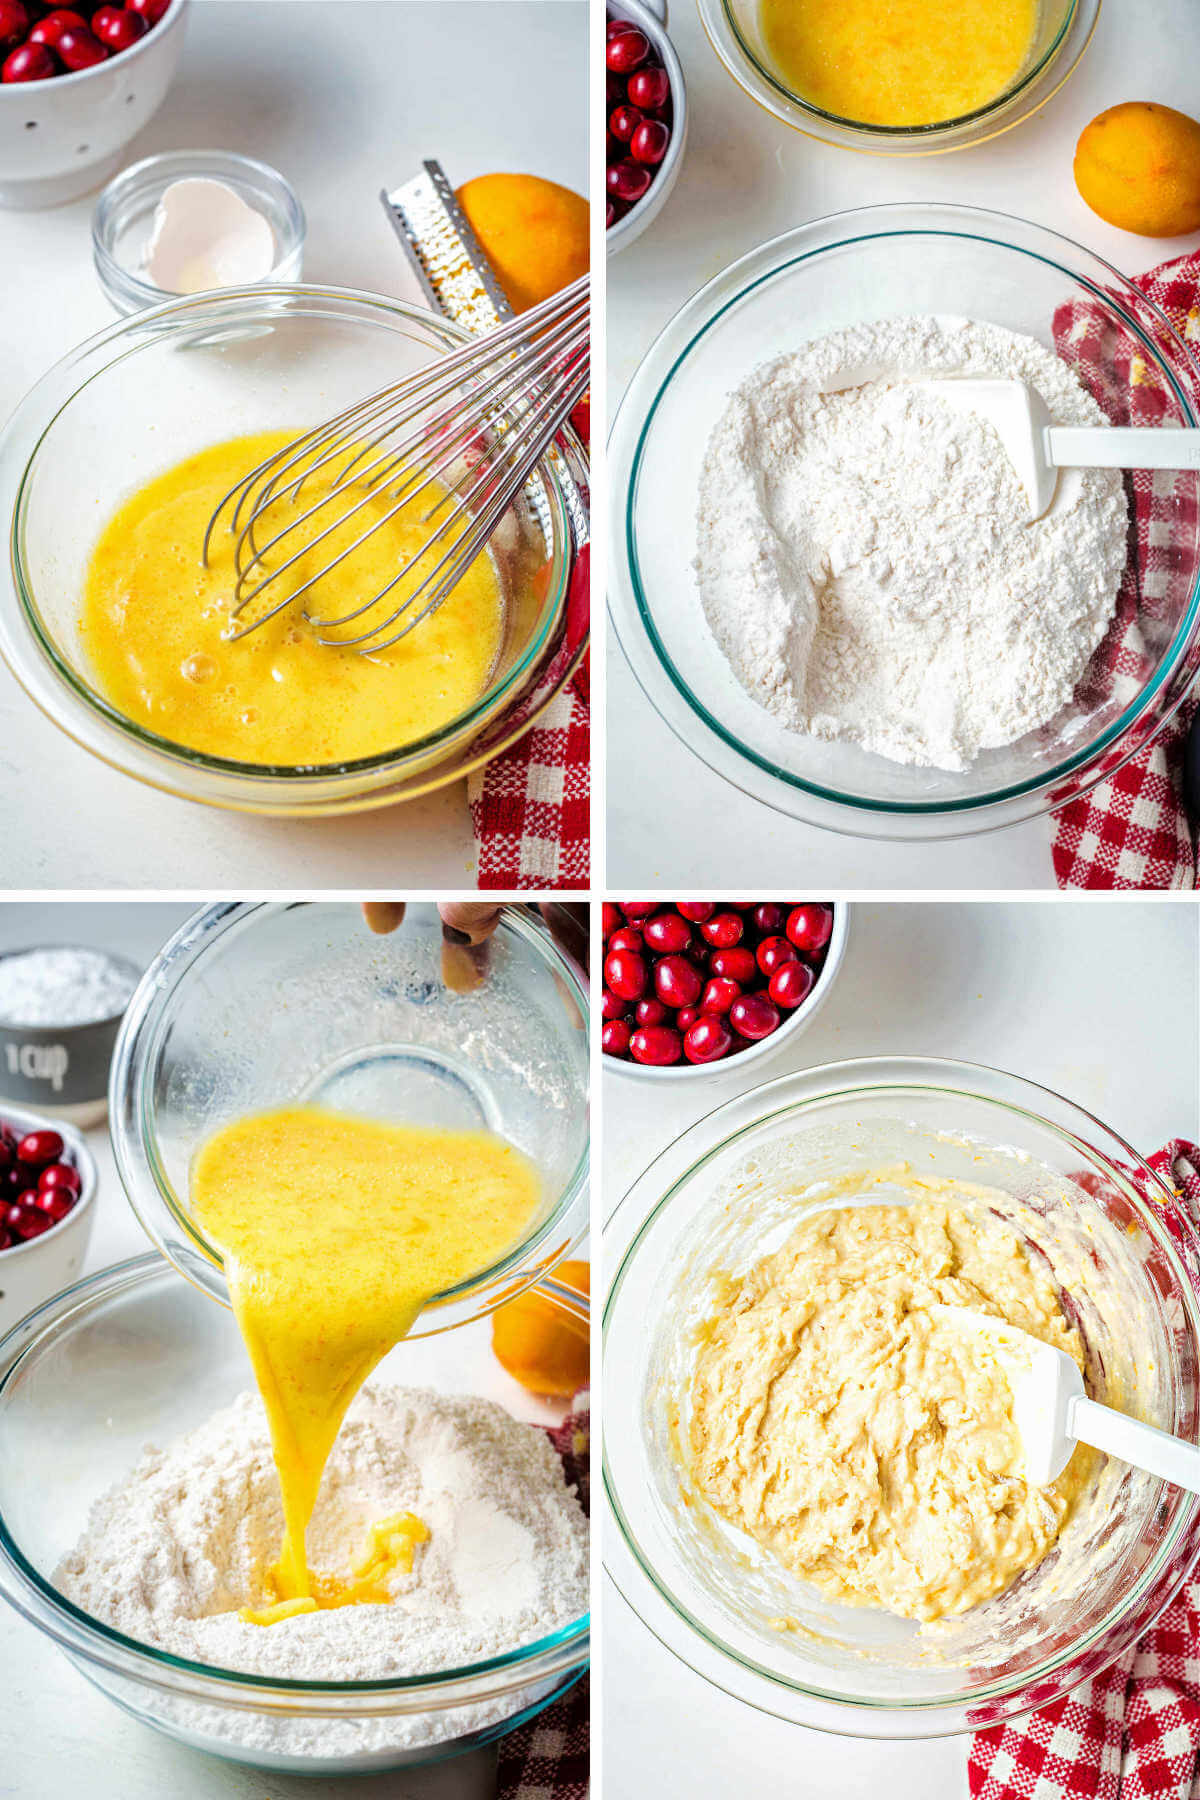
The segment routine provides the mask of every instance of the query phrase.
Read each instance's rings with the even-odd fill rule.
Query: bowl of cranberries
[[[606,14],[606,247],[611,254],[628,245],[650,224],[665,202],[677,176],[686,137],[687,113],[683,71],[666,32],[666,3],[616,0]]]
[[[13,1328],[25,1315],[78,1278],[91,1233],[97,1178],[95,1165],[80,1133],[71,1127],[6,1103],[0,1110],[0,1337]]]
[[[827,996],[844,952],[849,917],[845,903],[818,901],[723,902],[606,902],[603,907],[603,979],[601,995],[601,1046],[610,1066],[622,1073],[654,1079],[683,1079],[769,1055],[810,1023]]]
[[[114,172],[125,146],[140,132],[164,100],[180,59],[188,0],[73,0],[57,7],[48,0],[0,0],[0,207],[33,208],[60,204],[92,189]]]

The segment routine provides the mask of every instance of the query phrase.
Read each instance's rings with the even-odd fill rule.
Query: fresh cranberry
[[[95,35],[108,50],[119,53],[133,46],[149,29],[147,21],[136,13],[114,5],[104,5],[93,15],[92,28]]]
[[[29,30],[29,14],[22,0],[0,0],[0,49],[9,49],[21,43]],[[32,41],[41,41],[31,34]]]
[[[31,1173],[28,1168],[15,1164],[10,1164],[0,1174],[0,1196],[7,1199],[12,1199],[28,1185],[31,1179]]]
[[[618,144],[628,144],[643,121],[641,113],[624,101],[615,107],[611,113],[607,127]]]
[[[770,999],[777,1005],[790,1010],[800,1005],[807,997],[813,986],[815,978],[811,967],[797,957],[793,961],[784,963],[777,968],[771,976],[768,988]]]
[[[607,1020],[620,1017],[626,1009],[627,1002],[606,986],[602,989],[602,1000],[601,1011],[602,1019]]]
[[[57,43],[56,53],[68,71],[77,72],[94,66],[108,59],[109,51],[90,30],[69,29],[63,32]]]
[[[663,957],[657,964],[654,971],[655,989],[658,997],[665,1005],[676,1008],[693,1006],[699,998],[703,984],[701,974],[693,962],[678,953]]]
[[[69,1213],[75,1205],[77,1196],[68,1189],[62,1188],[39,1190],[34,1203],[53,1223],[57,1223]]]
[[[717,903],[679,902],[676,909],[684,918],[694,923],[701,923],[710,918],[717,910]]]
[[[686,950],[691,942],[691,933],[688,922],[677,912],[662,912],[646,921],[644,928],[644,937],[647,947],[659,954],[677,953]]]
[[[606,942],[613,932],[621,928],[623,921],[623,916],[617,906],[610,902],[604,902],[602,909],[602,921],[603,935]]]
[[[57,1131],[45,1129],[32,1132],[22,1137],[17,1146],[17,1158],[22,1163],[36,1167],[41,1167],[61,1160],[64,1149],[64,1140]]]
[[[741,986],[735,981],[725,978],[717,977],[710,980],[704,988],[700,1002],[700,1010],[702,1014],[727,1014],[733,1002],[742,992]]]
[[[632,205],[642,198],[650,186],[651,176],[649,169],[631,160],[624,160],[610,164],[606,170],[606,190],[623,203]]]
[[[802,903],[794,908],[787,919],[786,934],[799,950],[809,953],[822,949],[829,941],[833,924],[833,914],[830,908],[819,903]]]
[[[0,1172],[11,1166],[15,1155],[15,1148],[6,1140],[0,1137]]]
[[[637,1002],[635,1010],[636,1024],[641,1026],[664,1024],[668,1018],[668,1009],[661,1001],[653,997],[644,997]]]
[[[127,10],[141,17],[148,28],[153,27],[164,17],[169,8],[170,0],[125,0]]]
[[[753,910],[752,921],[754,929],[763,937],[780,934],[785,931],[788,908],[780,903],[769,902],[757,905]]]
[[[38,1190],[42,1192],[54,1189],[65,1190],[77,1196],[81,1189],[81,1179],[77,1170],[69,1164],[56,1162],[43,1169],[38,1177]]]
[[[642,65],[648,58],[650,51],[649,41],[643,33],[635,27],[627,26],[623,30],[608,38],[606,44],[606,66],[610,71],[628,75]]]
[[[621,903],[621,909],[625,917],[630,920],[637,921],[650,917],[662,909],[659,902],[651,901],[647,902],[631,902]]]
[[[709,944],[720,949],[732,948],[738,944],[744,934],[744,922],[737,913],[729,910],[723,910],[702,923],[700,929],[702,934]]]
[[[0,1252],[12,1246],[15,1241],[12,1235],[11,1235],[5,1222],[0,1221]]]
[[[699,1007],[694,1005],[678,1009],[675,1015],[675,1025],[679,1031],[685,1033],[697,1020],[701,1015]]]
[[[614,203],[611,199],[606,199],[606,229],[612,226],[618,215],[617,209]]]
[[[684,1037],[684,1054],[688,1061],[697,1064],[710,1063],[725,1057],[733,1047],[733,1035],[724,1018],[714,1015],[704,1015],[689,1027]]]
[[[639,164],[655,168],[664,160],[670,141],[670,129],[664,121],[643,118],[637,125],[629,141],[631,157]]]
[[[631,103],[644,112],[653,111],[666,105],[670,98],[670,83],[665,69],[659,66],[650,65],[639,68],[631,75],[628,84],[628,96]]]
[[[632,950],[610,951],[605,961],[604,972],[606,983],[618,996],[627,1001],[636,1001],[645,991],[648,978],[648,971],[645,959]]]
[[[665,1066],[678,1062],[682,1053],[682,1040],[679,1031],[660,1025],[642,1028],[634,1032],[630,1041],[630,1051],[633,1059],[640,1063],[652,1066]]]
[[[622,1018],[606,1021],[602,1028],[601,1039],[602,1050],[608,1055],[623,1056],[628,1053],[631,1036],[630,1028]]]
[[[76,11],[59,9],[49,13],[37,23],[29,33],[29,41],[42,44],[54,50],[65,31],[89,30],[88,21]],[[7,0],[0,0],[1,9]]]
[[[628,20],[616,18],[609,18],[606,23],[606,41],[620,35],[631,28]]]
[[[59,65],[54,55],[46,46],[26,42],[10,52],[0,69],[0,81],[7,83],[36,81],[51,78],[58,73]]]
[[[757,947],[756,956],[758,967],[764,976],[770,977],[782,964],[798,959],[798,953],[794,945],[784,936],[775,935],[764,938]]]
[[[55,1221],[37,1206],[35,1193],[30,1191],[8,1207],[7,1220],[8,1228],[18,1239],[27,1240],[40,1235],[51,1228]]]
[[[715,950],[709,958],[709,966],[713,975],[734,980],[744,985],[754,980],[757,970],[756,960],[753,952],[744,946],[736,946],[732,948]]]
[[[780,1024],[780,1014],[776,1005],[764,993],[757,992],[740,996],[731,1006],[729,1016],[730,1024],[744,1037],[754,1041],[764,1038],[772,1033]]]
[[[609,953],[616,951],[632,951],[640,954],[644,946],[643,932],[637,926],[623,925],[610,936],[607,948]]]

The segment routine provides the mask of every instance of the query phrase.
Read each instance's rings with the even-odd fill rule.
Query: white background
[[[1146,240],[1109,228],[1085,207],[1073,184],[1071,166],[1077,134],[1099,110],[1129,99],[1149,99],[1196,113],[1196,0],[1105,0],[1093,41],[1072,79],[1039,115],[988,143],[953,154],[890,160],[825,146],[794,132],[758,108],[723,69],[702,30],[693,0],[673,0],[670,25],[687,84],[690,133],[678,182],[663,211],[636,243],[610,261],[608,282],[609,418],[645,350],[685,299],[752,247],[806,220],[857,206],[913,200],[954,201],[1016,214],[1074,237],[1130,274],[1195,247],[1195,240]],[[645,700],[610,632],[607,781],[608,875],[615,886],[711,885],[713,829],[736,848],[739,881],[773,891],[800,871],[809,887],[1022,889],[1053,886],[1047,823],[1037,822],[997,834],[938,845],[905,846],[844,838],[795,823],[727,785],[678,741]]]
[[[157,117],[128,148],[127,162],[164,150],[218,147],[250,154],[279,168],[296,190],[309,218],[304,273],[307,279],[423,300],[377,194],[408,179],[428,156],[439,159],[454,184],[497,169],[536,173],[586,192],[585,6],[558,0],[199,0],[192,8],[180,73]],[[427,798],[350,819],[270,820],[214,811],[146,789],[80,750],[32,706],[6,669],[0,667],[0,838],[6,846],[5,882],[19,888],[342,889],[416,885],[475,886],[475,856],[464,781]],[[0,421],[53,361],[116,317],[97,284],[91,258],[92,195],[61,208],[36,213],[0,212]]]
[[[643,1084],[607,1072],[603,1078],[604,1214],[606,1218],[651,1159],[691,1123],[733,1095],[794,1069],[868,1054],[936,1055],[990,1064],[1051,1087],[1091,1111],[1145,1154],[1175,1135],[1195,1138],[1200,1128],[1197,1034],[1197,915],[1189,904],[1149,901],[1109,904],[1085,901],[864,905],[854,908],[847,953],[836,985],[810,1029],[772,1059],[739,1078],[734,1058],[725,1074],[694,1084]],[[966,1800],[965,1739],[870,1743],[803,1730],[744,1707],[696,1676],[656,1640],[606,1579],[601,1636],[604,1800],[687,1795],[689,1800],[740,1800],[746,1795],[781,1793],[800,1800]]]

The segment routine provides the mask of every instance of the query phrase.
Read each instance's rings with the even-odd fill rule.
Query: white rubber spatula
[[[976,414],[994,427],[1028,496],[1032,521],[1044,516],[1054,498],[1060,467],[1150,468],[1200,470],[1200,428],[1067,427],[1055,425],[1039,394],[1018,379],[953,378],[912,383],[955,409]]]
[[[1065,1467],[1077,1442],[1083,1442],[1194,1493],[1200,1493],[1200,1448],[1086,1397],[1080,1372],[1070,1356],[1001,1321],[966,1308],[937,1304],[929,1309],[934,1316],[984,1340],[997,1357],[1014,1394],[1013,1416],[1021,1437],[1028,1482],[1039,1487],[1049,1485]]]

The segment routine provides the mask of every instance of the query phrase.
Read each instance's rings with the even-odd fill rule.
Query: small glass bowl
[[[875,155],[907,156],[943,153],[981,143],[1017,125],[1037,112],[1068,79],[1091,41],[1102,0],[1045,0],[1039,7],[1034,46],[1013,83],[990,101],[965,116],[922,125],[886,126],[854,121],[829,113],[788,87],[776,70],[763,39],[759,0],[698,0],[701,22],[719,58],[741,88],[771,115],[818,141]]]
[[[275,261],[263,281],[281,283],[300,279],[306,228],[304,211],[294,191],[282,175],[268,165],[236,153],[214,151],[177,151],[148,157],[121,171],[102,191],[93,213],[92,234],[94,263],[101,287],[119,314],[126,315],[178,298],[172,291],[156,287],[141,270],[142,258],[150,237],[154,214],[165,190],[174,182],[195,177],[223,182],[269,222],[275,242]]]
[[[410,904],[400,928],[383,938],[368,931],[357,904],[321,903],[220,903],[196,913],[159,954],[127,1009],[114,1055],[110,1094],[110,1127],[118,1174],[130,1203],[151,1239],[183,1275],[225,1306],[230,1303],[220,1253],[206,1238],[187,1206],[189,1171],[194,1153],[222,1124],[259,1109],[307,1100],[377,1118],[454,1128],[495,1130],[528,1156],[543,1178],[543,1204],[520,1243],[491,1266],[436,1297],[411,1336],[439,1333],[478,1318],[538,1280],[575,1247],[587,1231],[588,1119],[587,999],[575,972],[538,916],[508,907],[486,950],[486,978],[468,992],[451,991],[442,974],[443,932],[434,904]]]

